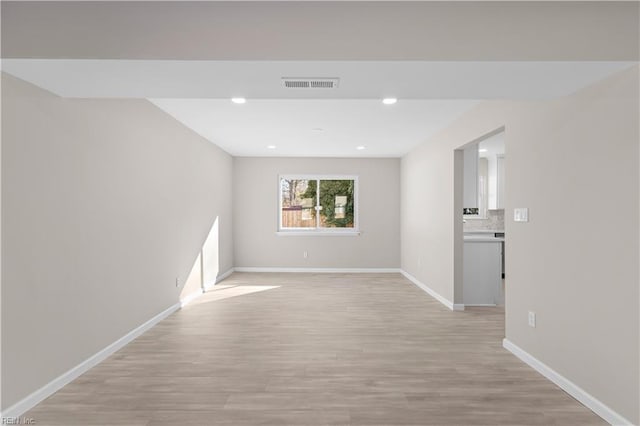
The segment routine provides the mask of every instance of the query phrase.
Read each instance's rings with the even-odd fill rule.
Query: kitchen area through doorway
[[[505,298],[505,164],[505,135],[504,128],[464,147],[463,174],[463,201],[462,300],[465,307],[478,306],[504,306]]]

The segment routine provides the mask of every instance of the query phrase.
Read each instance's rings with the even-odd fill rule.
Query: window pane
[[[354,188],[355,184],[354,180],[321,180],[320,183],[320,226],[326,228],[354,228]]]
[[[315,180],[293,179],[281,179],[281,193],[282,219],[281,228],[316,228],[316,212],[315,208],[316,204],[317,183]]]

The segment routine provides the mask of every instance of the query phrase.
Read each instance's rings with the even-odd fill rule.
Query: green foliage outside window
[[[354,227],[354,188],[355,182],[352,180],[320,180],[319,204],[323,208],[319,211],[323,227],[330,227],[347,228]],[[311,197],[315,197],[317,192],[317,180],[309,180],[307,188],[302,198]],[[336,197],[346,197],[346,205],[341,208],[336,209]],[[338,217],[336,217],[336,211],[338,211]],[[341,217],[340,212],[344,212]]]

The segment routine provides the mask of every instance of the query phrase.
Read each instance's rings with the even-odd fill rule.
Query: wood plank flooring
[[[461,312],[451,312],[398,274],[235,274],[190,305],[172,316],[24,415],[35,419],[37,425],[129,425],[133,426],[172,425],[328,425],[586,425],[605,424],[599,417],[502,348],[503,313],[500,309],[478,308]]]

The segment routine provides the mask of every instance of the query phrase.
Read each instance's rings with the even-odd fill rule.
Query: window
[[[279,231],[288,232],[298,232],[357,233],[357,176],[312,176],[298,175],[296,176],[280,176],[279,181]]]

